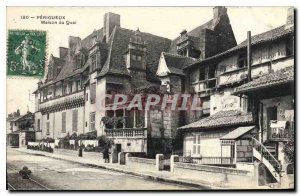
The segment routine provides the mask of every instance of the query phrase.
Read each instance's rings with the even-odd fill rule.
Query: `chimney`
[[[38,84],[38,88],[40,88],[43,84],[42,80],[40,79],[37,84]]]
[[[251,61],[252,57],[251,50],[251,31],[248,31],[247,34],[247,58],[248,74],[248,82],[252,81],[251,80]]]
[[[185,29],[183,29],[180,34],[182,36],[180,37],[187,35],[187,30]]]
[[[59,47],[59,58],[64,59],[68,54],[68,48],[63,47]]]
[[[287,11],[287,15],[286,28],[287,29],[293,26],[294,26],[294,7],[289,7]]]
[[[108,42],[110,36],[115,26],[120,27],[120,15],[113,13],[109,12],[104,15],[104,28],[103,26],[104,37],[106,38],[106,42]]]
[[[227,15],[227,8],[224,6],[217,6],[213,8],[213,19],[215,20],[219,18],[224,15]]]

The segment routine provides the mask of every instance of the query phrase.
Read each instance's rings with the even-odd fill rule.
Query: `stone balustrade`
[[[105,135],[109,138],[143,138],[147,137],[147,129],[145,128],[122,128],[118,129],[105,129]]]

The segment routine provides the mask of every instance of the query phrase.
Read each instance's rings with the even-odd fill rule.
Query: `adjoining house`
[[[207,94],[210,101],[208,105],[210,116],[203,118],[197,121],[179,128],[184,134],[184,156],[190,156],[194,161],[209,164],[225,165],[229,163],[238,168],[242,162],[252,164],[256,160],[261,161],[276,181],[280,183],[280,177],[286,170],[286,157],[283,151],[284,143],[290,138],[294,136],[294,25],[294,8],[289,8],[287,22],[283,25],[266,32],[252,36],[248,31],[248,38],[240,44],[230,49],[208,58],[189,64],[182,70],[190,75],[189,87],[191,92],[197,92],[201,98],[203,93]],[[214,78],[209,77],[209,69],[213,69]],[[210,85],[213,78],[215,80],[214,84]],[[203,104],[203,111],[207,108]]]
[[[7,120],[7,145],[13,147],[22,147],[26,146],[28,142],[35,141],[34,122],[34,114],[30,112],[28,112],[24,115],[20,115],[20,110],[16,110],[18,111],[8,115]]]

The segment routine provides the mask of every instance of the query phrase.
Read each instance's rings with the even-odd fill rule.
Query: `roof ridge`
[[[172,41],[170,38],[164,37],[150,33],[141,31],[139,32],[143,35],[145,35],[152,36],[164,39],[168,39],[168,40]],[[133,30],[121,27],[118,27],[119,29],[124,30],[131,31],[133,33],[136,31],[134,30]]]
[[[282,28],[286,26],[285,24],[278,26],[264,32],[252,35],[251,34],[251,38],[254,38],[256,36],[262,35],[269,32],[274,31],[274,30]],[[244,40],[237,45],[237,46],[247,41],[247,39]]]
[[[197,62],[189,64],[184,67],[184,69],[193,65],[196,63],[199,63],[208,61],[215,58],[221,57],[221,56],[240,49],[247,47],[248,46],[244,44],[246,43],[245,41],[247,40],[245,40],[243,41],[237,45],[227,50],[210,57],[200,60],[200,58]],[[254,38],[256,38],[262,35],[266,34],[275,30],[277,30],[286,26],[287,25],[283,24],[270,30],[258,34],[252,35],[251,36],[251,45],[255,45],[265,41],[270,41],[270,39],[264,38],[260,38],[263,40],[254,41]],[[283,32],[279,35],[272,36],[273,39],[277,39],[283,36],[291,33],[294,32],[294,28],[290,27],[292,28],[287,29],[283,29]]]
[[[164,55],[168,55],[174,57],[180,58],[184,59],[184,58],[193,60],[197,60],[195,58],[184,56],[172,53],[166,52],[162,52]]]

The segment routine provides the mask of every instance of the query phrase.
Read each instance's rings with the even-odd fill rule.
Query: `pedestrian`
[[[103,157],[105,161],[105,163],[109,163],[109,150],[107,146],[104,148],[103,155]]]

